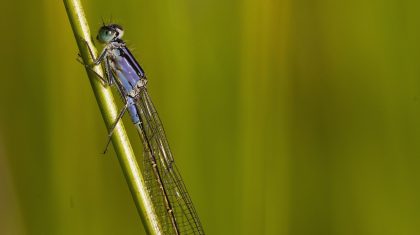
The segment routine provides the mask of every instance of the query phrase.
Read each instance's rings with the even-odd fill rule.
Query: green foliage
[[[418,23],[420,2],[412,0],[365,1],[357,0],[332,1],[260,0],[232,1],[213,0],[201,1],[136,1],[84,0],[84,5],[91,28],[98,30],[103,17],[107,23],[111,19],[124,26],[126,39],[148,75],[150,93],[159,111],[176,160],[207,234],[256,234],[413,235],[420,234],[419,219],[420,141],[420,52]],[[75,59],[78,51],[62,1],[46,1],[20,1],[6,1],[0,17],[4,34],[1,38],[0,135],[0,226],[2,234],[140,234],[143,230],[116,156],[111,148],[106,156],[100,155],[108,134],[84,69]],[[141,146],[132,143],[135,154],[141,153]],[[127,128],[128,136],[136,134]]]
[[[112,142],[126,179],[139,214],[142,219],[145,229],[148,234],[159,234],[161,225],[157,224],[158,220],[146,188],[145,183],[129,140],[121,121],[113,129]],[[94,53],[94,58],[98,58],[91,40],[90,30],[86,20],[83,8],[79,0],[64,0],[65,7],[73,30],[74,35],[79,47],[81,57],[83,58],[83,64],[89,65],[93,63],[93,59],[90,53]],[[108,130],[111,130],[118,115],[118,111],[110,88],[102,85],[98,76],[103,77],[104,73],[99,65],[91,69],[86,69],[95,95],[100,108]]]

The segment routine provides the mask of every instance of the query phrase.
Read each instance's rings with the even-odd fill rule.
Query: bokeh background
[[[102,19],[122,24],[126,30],[125,38],[148,74],[150,93],[161,116],[176,160],[207,234],[272,234],[287,235],[316,234],[363,235],[420,234],[420,13],[420,1],[410,0],[241,0],[122,1],[98,0],[84,0],[83,4],[93,33],[100,27]],[[0,235],[41,234],[140,234],[144,231],[113,149],[102,155],[107,132],[84,70],[76,61],[77,48],[62,1],[2,1],[1,27],[0,140]]]

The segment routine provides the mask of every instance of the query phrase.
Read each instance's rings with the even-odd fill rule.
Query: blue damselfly
[[[158,216],[159,223],[162,227],[162,234],[204,234],[200,221],[177,168],[170,150],[161,121],[149,96],[147,90],[147,79],[144,71],[127,47],[122,38],[124,32],[121,26],[114,24],[108,24],[101,27],[96,38],[100,43],[104,44],[104,48],[98,57],[94,58],[91,48],[87,45],[93,60],[94,64],[85,66],[90,67],[103,64],[105,71],[105,76],[96,75],[103,81],[104,85],[115,86],[122,98],[124,105],[115,122],[109,130],[109,137],[111,137],[115,127],[127,110],[133,123],[137,130],[142,141],[144,152],[144,164],[143,175],[155,210]]]

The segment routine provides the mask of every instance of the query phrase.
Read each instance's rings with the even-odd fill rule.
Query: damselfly
[[[114,24],[108,24],[101,27],[97,36],[97,40],[104,45],[104,49],[95,60],[91,49],[88,47],[95,64],[86,66],[89,67],[103,64],[107,76],[103,77],[97,74],[104,84],[116,87],[123,100],[124,105],[109,133],[109,137],[111,136],[115,127],[127,110],[133,123],[138,131],[144,147],[144,176],[147,187],[161,226],[162,234],[204,234],[200,221],[177,168],[170,150],[161,121],[148,94],[146,85],[147,81],[145,73],[128,48],[122,38],[124,32],[121,26]]]

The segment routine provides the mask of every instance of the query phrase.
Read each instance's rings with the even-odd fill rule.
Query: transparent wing
[[[136,126],[142,139],[145,151],[144,154],[144,177],[150,194],[162,226],[163,234],[204,234],[200,221],[180,175],[176,167],[165,135],[164,130],[153,104],[147,92],[146,88],[142,87],[136,101],[136,106],[140,115],[141,123]]]

